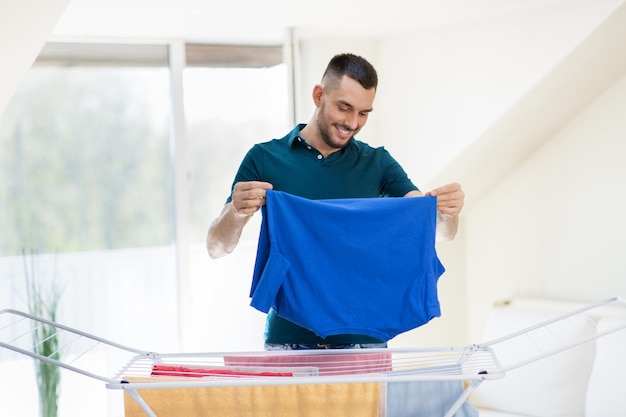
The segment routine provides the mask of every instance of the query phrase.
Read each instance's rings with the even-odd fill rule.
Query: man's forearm
[[[227,203],[224,207],[221,213],[211,224],[209,228],[206,240],[207,250],[211,258],[218,258],[226,255],[230,253],[234,250],[238,243],[244,227],[251,216],[242,216],[236,213],[232,206],[232,203]]]
[[[458,230],[458,215],[454,215],[444,214],[439,211],[437,215],[436,236],[436,241],[449,241],[454,239]]]

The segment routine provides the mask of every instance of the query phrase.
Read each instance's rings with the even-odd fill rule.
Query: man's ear
[[[324,91],[324,87],[322,85],[318,84],[316,85],[315,85],[312,92],[312,96],[315,106],[319,108],[321,101]]]

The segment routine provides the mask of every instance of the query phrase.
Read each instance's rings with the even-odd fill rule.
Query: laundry
[[[202,416],[221,417],[324,417],[331,416],[380,417],[381,384],[372,382],[345,384],[332,384],[229,386],[145,389],[139,389],[138,392],[158,417],[198,417]],[[136,402],[125,392],[124,399],[124,417],[146,417],[145,413]],[[130,380],[137,383],[149,383],[154,381],[148,378]],[[165,382],[185,383],[184,377]]]
[[[312,331],[322,337],[338,334],[364,334],[383,340],[388,340],[401,333],[420,326],[441,314],[437,294],[437,280],[445,270],[435,251],[435,237],[437,213],[436,197],[402,198],[375,198],[310,200],[278,191],[269,190],[266,194],[266,203],[262,208],[263,217],[250,296],[252,306],[265,313],[273,308],[280,316]]]
[[[163,365],[155,365],[152,370],[151,375],[156,376],[181,377],[195,377],[199,378],[211,376],[231,376],[235,377],[240,376],[264,376],[287,377],[293,376],[293,372],[280,372],[260,371],[254,372],[250,370],[243,371],[235,369],[213,368],[204,368]]]

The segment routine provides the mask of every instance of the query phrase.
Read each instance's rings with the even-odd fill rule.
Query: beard
[[[318,121],[318,125],[320,132],[321,137],[325,144],[330,147],[336,149],[340,149],[344,147],[347,143],[343,144],[338,142],[339,141],[334,140],[329,130],[323,125]]]
[[[335,140],[333,135],[335,127],[339,127],[347,131],[352,131],[349,127],[342,125],[330,124],[327,120],[325,116],[325,104],[323,103],[320,107],[317,118],[317,126],[321,137],[324,143],[328,146],[335,149],[341,149],[348,145],[350,141],[349,139],[344,141],[342,140]],[[352,135],[354,135],[354,131]]]

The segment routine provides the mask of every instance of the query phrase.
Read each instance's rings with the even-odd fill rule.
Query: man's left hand
[[[464,205],[464,199],[465,195],[460,184],[456,183],[451,183],[434,189],[424,194],[428,196],[437,196],[437,206],[440,213],[448,215],[457,216],[461,211]]]

